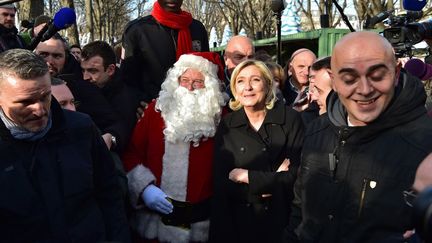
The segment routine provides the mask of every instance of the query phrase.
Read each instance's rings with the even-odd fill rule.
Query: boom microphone
[[[407,72],[417,77],[421,80],[427,80],[431,78],[432,78],[432,65],[424,63],[424,62],[419,59],[411,59],[406,62],[404,67]]]
[[[50,20],[40,31],[36,37],[34,37],[28,47],[29,50],[33,51],[41,41],[45,41],[49,39],[56,33],[60,30],[64,29],[75,23],[76,19],[76,16],[74,11],[70,8],[62,8],[55,14],[54,19]]]
[[[403,7],[405,10],[414,11],[421,11],[425,6],[427,2],[427,0],[403,0]]]
[[[44,33],[43,34],[41,40],[42,42],[47,40],[51,38],[54,34],[61,30],[65,29],[72,25],[76,23],[76,16],[74,10],[70,8],[61,8],[54,16],[53,20],[49,25],[48,30]]]

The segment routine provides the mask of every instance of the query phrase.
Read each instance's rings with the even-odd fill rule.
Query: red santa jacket
[[[122,158],[126,172],[130,172],[140,165],[144,166],[154,175],[155,185],[160,186],[163,163],[162,159],[165,152],[165,144],[163,132],[165,125],[161,113],[155,110],[155,99],[149,105],[145,112],[144,116],[137,124],[133,133],[131,141]],[[201,141],[198,147],[193,147],[191,142],[190,147],[186,197],[186,201],[193,203],[199,202],[208,198],[212,195],[212,174],[213,152],[213,139],[210,138],[205,141]],[[143,175],[144,184],[138,183],[137,189],[141,190],[150,183],[148,176]]]

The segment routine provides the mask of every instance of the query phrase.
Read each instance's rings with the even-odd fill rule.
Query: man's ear
[[[337,92],[335,85],[334,79],[334,75],[331,69],[326,69],[326,70],[328,73],[330,77],[331,81],[331,86],[334,91]]]
[[[395,79],[394,86],[397,86],[399,81],[399,77],[401,72],[402,66],[402,62],[397,62],[397,64],[395,68]]]
[[[114,75],[116,68],[115,64],[111,64],[107,67],[106,71],[110,77],[111,76]]]

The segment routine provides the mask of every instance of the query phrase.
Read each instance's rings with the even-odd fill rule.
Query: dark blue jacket
[[[125,242],[129,242],[129,232],[117,178],[115,174],[114,163],[97,129],[88,116],[80,113],[64,110],[53,100],[51,109],[53,124],[49,132],[40,140],[33,142],[17,140],[12,137],[2,122],[0,122],[0,238],[0,242],[94,242],[107,240]]]

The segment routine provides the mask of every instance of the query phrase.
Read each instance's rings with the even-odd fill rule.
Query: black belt
[[[173,212],[167,215],[162,215],[161,219],[164,224],[189,229],[191,224],[197,222],[204,221],[210,217],[210,198],[197,203],[192,203],[179,201],[169,198],[167,199],[174,205]]]

